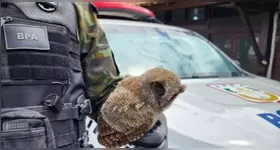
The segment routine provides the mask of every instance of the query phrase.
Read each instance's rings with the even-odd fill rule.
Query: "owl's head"
[[[184,92],[186,87],[182,84],[181,83],[180,78],[173,73],[165,69],[159,68],[156,68],[149,70],[140,76],[141,80],[141,81],[140,85],[142,90],[142,94],[147,104],[157,112],[160,113],[171,105],[174,100],[180,93]]]

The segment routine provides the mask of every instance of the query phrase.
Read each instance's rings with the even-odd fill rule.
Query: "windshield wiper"
[[[180,78],[183,79],[189,79],[202,78],[219,78],[219,76],[217,75],[193,75],[193,76]]]

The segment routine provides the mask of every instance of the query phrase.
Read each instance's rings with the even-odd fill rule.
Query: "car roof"
[[[154,23],[150,22],[145,22],[133,21],[127,20],[111,19],[105,19],[102,18],[98,19],[101,24],[106,24],[123,25],[137,26],[146,27],[154,27],[168,29],[177,30],[187,32],[194,32],[194,31],[184,28],[170,25]]]

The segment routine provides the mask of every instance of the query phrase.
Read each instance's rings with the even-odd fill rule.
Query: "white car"
[[[119,68],[121,76],[128,75],[140,75],[145,71],[154,67],[163,67],[172,71],[178,75],[187,87],[186,92],[177,97],[173,104],[165,113],[168,124],[168,132],[169,148],[188,148],[251,147],[280,148],[280,82],[257,76],[249,73],[240,68],[237,64],[218,48],[202,36],[190,30],[161,24],[109,19],[100,19],[100,23],[107,36],[110,45],[114,53],[115,59]],[[91,132],[96,124],[90,128],[90,141],[96,148],[103,147],[96,141],[96,135]]]

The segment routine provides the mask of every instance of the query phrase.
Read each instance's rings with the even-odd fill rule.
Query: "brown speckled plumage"
[[[186,87],[180,83],[180,79],[173,73],[167,70],[159,68],[155,68],[146,72],[140,76],[130,76],[122,80],[108,98],[101,108],[101,112],[97,119],[98,125],[98,139],[99,143],[106,147],[111,148],[116,147],[120,147],[135,141],[142,137],[149,129],[151,129],[157,120],[158,116],[167,108],[169,107],[177,95],[183,92]]]

